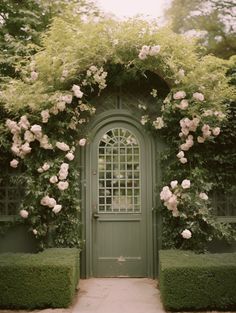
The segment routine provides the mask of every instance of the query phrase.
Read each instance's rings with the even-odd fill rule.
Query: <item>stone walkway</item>
[[[165,312],[162,307],[160,300],[159,292],[156,286],[156,281],[144,278],[140,279],[136,278],[92,278],[85,280],[81,280],[79,286],[79,291],[77,300],[72,309],[72,313],[161,313]]]
[[[92,278],[85,280],[80,280],[79,285],[79,291],[76,295],[72,304],[69,308],[36,310],[32,311],[18,310],[0,310],[0,313],[166,313],[163,309],[161,303],[158,289],[156,288],[157,282],[153,280],[145,278]]]

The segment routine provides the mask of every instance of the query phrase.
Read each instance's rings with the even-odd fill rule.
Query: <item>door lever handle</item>
[[[99,218],[99,214],[97,213],[93,213],[93,217],[94,219],[98,219]]]

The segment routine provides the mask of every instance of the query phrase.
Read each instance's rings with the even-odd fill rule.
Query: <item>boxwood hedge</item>
[[[201,310],[205,309],[232,310],[236,310],[236,253],[208,254],[196,254],[190,251],[170,250],[162,250],[160,253],[160,266],[159,285],[162,300],[165,308],[169,310]]]
[[[50,307],[55,308],[69,306],[72,301],[79,278],[79,253],[78,249],[62,248],[47,249],[43,252],[35,254],[22,254],[16,253],[0,254],[0,308],[12,308],[16,309],[21,308],[29,309]]]

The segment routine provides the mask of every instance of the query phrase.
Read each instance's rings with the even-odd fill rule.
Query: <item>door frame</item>
[[[146,187],[146,203],[147,207],[146,218],[146,226],[147,232],[146,236],[147,252],[147,277],[153,278],[157,276],[158,252],[158,239],[159,227],[158,216],[156,213],[156,200],[155,193],[157,181],[160,176],[159,171],[159,165],[155,162],[156,152],[156,143],[151,135],[147,133],[137,118],[129,111],[121,109],[115,109],[106,111],[96,116],[89,126],[88,134],[89,134],[88,142],[92,142],[98,131],[109,124],[122,122],[130,125],[136,129],[144,140],[145,146],[144,148],[147,153],[146,164],[145,168],[147,172]],[[81,277],[86,278],[93,277],[93,253],[92,230],[92,198],[90,194],[90,186],[92,186],[92,156],[91,154],[92,146],[88,143],[87,147],[82,152],[80,156],[82,165],[81,168],[81,194],[82,200],[81,204],[82,212],[82,227],[83,225],[82,237],[85,241],[85,245],[81,257]]]

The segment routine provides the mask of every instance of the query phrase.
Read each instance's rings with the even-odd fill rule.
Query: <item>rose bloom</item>
[[[56,142],[56,147],[63,151],[67,151],[70,150],[69,146],[63,142]]]
[[[41,167],[36,170],[40,173],[43,173],[44,171]]]
[[[16,122],[9,119],[7,119],[6,124],[7,128],[8,127],[12,134],[14,134],[20,131],[20,127],[18,126]]]
[[[24,134],[24,140],[30,143],[31,142],[35,141],[35,137],[33,133],[31,131],[27,130],[26,130]]]
[[[205,138],[198,136],[197,139],[198,143],[204,143],[205,142]]]
[[[72,152],[68,152],[65,156],[68,160],[72,161],[74,158],[74,154]]]
[[[32,230],[32,231],[34,235],[37,235],[38,231],[35,229]]]
[[[42,122],[45,123],[47,123],[50,116],[49,111],[48,109],[46,110],[41,111]]]
[[[176,186],[177,188],[178,182],[179,181],[175,180],[173,182],[172,180],[170,184],[172,189],[174,189]]]
[[[61,97],[62,98],[60,99],[68,104],[70,104],[72,101],[72,97],[73,99],[72,95],[65,95]]]
[[[53,175],[55,176],[50,177],[49,181],[51,181],[49,182],[53,184],[58,182],[58,180],[57,176]]]
[[[68,175],[69,164],[67,163],[62,163],[60,167],[59,175],[59,179],[62,180],[66,179]]]
[[[6,120],[6,125],[10,130],[14,128],[18,129],[19,131],[19,128],[16,122],[9,119]]]
[[[199,197],[203,200],[208,200],[208,197],[206,193],[202,192],[199,194]]]
[[[63,101],[61,101],[57,103],[56,106],[58,110],[62,112],[63,111],[64,111],[66,107],[66,103]]]
[[[22,211],[21,209],[19,213],[22,218],[26,219],[27,218],[29,214],[28,211],[27,211],[23,209]]]
[[[69,168],[69,164],[67,163],[62,163],[60,167],[60,169],[64,170],[68,170]]]
[[[147,58],[147,54],[144,52],[140,51],[139,56],[138,54],[139,59],[143,60]]]
[[[217,127],[213,129],[212,132],[214,136],[218,136],[219,135],[221,130],[219,129],[221,128]]]
[[[42,138],[39,139],[40,144],[40,148],[41,147],[45,149],[53,149],[52,143],[51,145],[48,141],[48,139],[49,139],[47,135],[43,135]]]
[[[50,198],[50,196],[48,199],[47,206],[51,208],[53,208],[56,204],[56,200],[54,198]]]
[[[196,92],[196,93],[193,94],[193,98],[196,100],[200,101],[204,101],[204,95],[201,93]]]
[[[188,229],[184,229],[186,230],[182,231],[181,236],[185,239],[190,239],[192,236],[191,230],[190,232]]]
[[[177,205],[178,203],[176,195],[172,194],[172,196],[167,200],[166,205],[169,210],[173,210],[177,209]]]
[[[58,205],[58,204],[54,206],[52,210],[55,214],[59,213],[61,211],[62,207],[62,205]]]
[[[164,186],[160,194],[160,199],[166,201],[172,196],[172,192],[170,190],[168,186]]]
[[[210,130],[210,126],[207,124],[205,124],[203,125],[201,130],[203,131],[201,132],[206,132]]]
[[[189,134],[189,130],[186,126],[181,129],[183,135],[187,136]]]
[[[186,93],[183,91],[180,91],[176,92],[173,96],[173,97],[175,100],[182,99],[186,97]]]
[[[172,216],[174,217],[178,217],[179,216],[179,212],[177,208],[175,209],[173,209],[172,212]]]
[[[86,145],[86,141],[88,141],[84,138],[83,138],[79,140],[79,145],[81,146],[85,146]]]
[[[68,175],[68,171],[66,170],[61,169],[58,174],[59,175],[59,179],[61,180],[65,180],[66,179]]]
[[[184,156],[184,152],[182,151],[180,151],[177,155],[178,158],[183,158]]]
[[[210,137],[211,136],[211,132],[209,129],[208,131],[204,131],[203,133],[203,137],[206,138]]]
[[[181,144],[180,147],[182,150],[187,151],[191,148],[192,144],[191,146],[191,143],[183,143],[185,144]]]
[[[25,144],[21,146],[21,147],[23,154],[27,154],[31,152],[32,148],[30,147],[28,142],[25,143]]]
[[[49,196],[45,196],[41,199],[40,203],[41,205],[46,206],[47,206],[50,199],[50,197]]]
[[[143,45],[141,49],[141,51],[147,54],[148,54],[150,50],[150,46],[144,45]]]
[[[195,132],[197,128],[197,127],[199,124],[200,123],[200,119],[198,118],[193,118],[193,119],[190,124],[189,126],[189,130]]]
[[[154,56],[158,54],[159,53],[161,48],[160,45],[156,45],[156,46],[151,47],[149,53],[150,56]]]
[[[80,98],[84,97],[83,96],[83,92],[81,91],[79,86],[74,84],[72,88],[72,90],[74,93],[75,97]]]
[[[40,125],[35,124],[35,125],[32,126],[30,130],[32,130],[30,131],[36,135],[41,133],[42,131],[42,129]]]
[[[43,170],[46,171],[50,168],[50,165],[46,162],[45,162],[42,167]]]
[[[179,159],[182,164],[188,163],[187,162],[187,158],[183,158],[185,157]]]
[[[23,117],[22,115],[18,124],[20,128],[22,128],[26,130],[30,127],[30,124],[26,116],[24,114]]]
[[[69,186],[69,184],[66,180],[65,182],[62,181],[57,184],[58,188],[62,191],[66,190]]]
[[[183,110],[187,109],[188,105],[189,105],[188,101],[184,99],[185,100],[182,100],[178,106],[179,108]]]
[[[14,154],[18,155],[20,152],[19,147],[18,149],[17,145],[13,144],[11,148],[11,150]]]
[[[186,141],[186,145],[187,143],[190,147],[194,145],[193,138],[193,136],[191,135],[189,135]]]
[[[13,143],[18,146],[21,146],[22,144],[22,140],[19,134],[17,133],[15,133],[12,138],[13,139]]]
[[[191,183],[189,182],[191,181],[186,179],[182,181],[181,185],[183,189],[187,189],[190,188]]]
[[[19,163],[19,161],[15,159],[14,159],[10,162],[10,166],[14,168],[18,168],[17,167]]]
[[[95,72],[99,69],[94,65],[91,65],[93,66],[90,66],[90,70],[93,72]]]
[[[160,129],[164,127],[164,122],[162,118],[163,117],[157,117],[155,121],[153,121],[153,125],[156,129]]]

